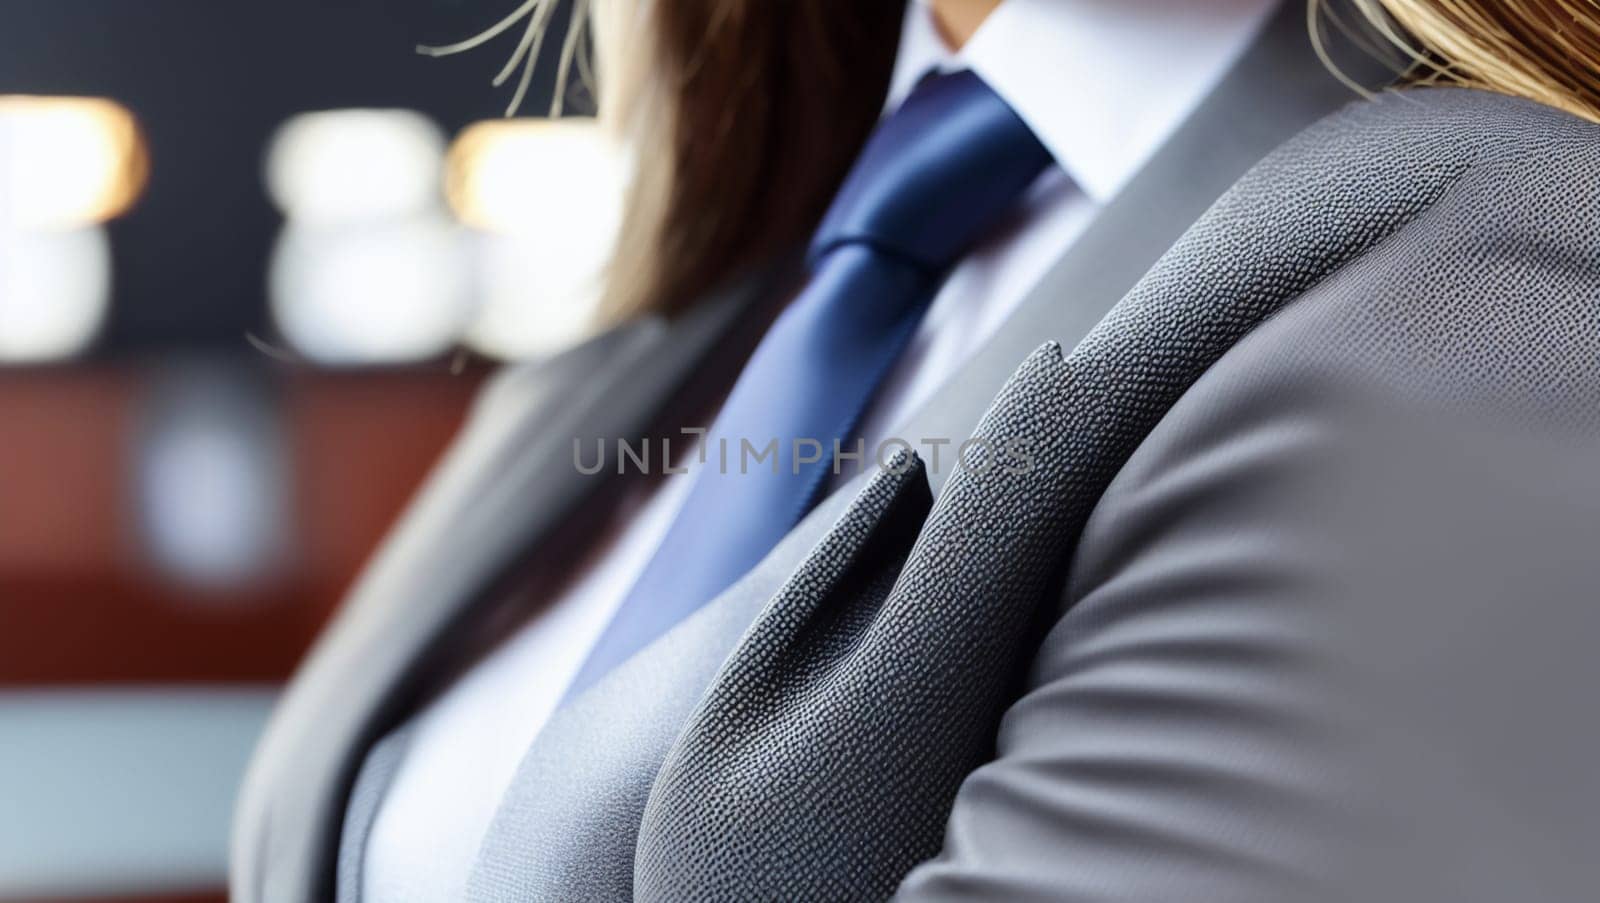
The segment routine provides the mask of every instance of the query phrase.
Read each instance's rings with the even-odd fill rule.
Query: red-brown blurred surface
[[[478,383],[477,374],[422,373],[294,374],[277,377],[275,416],[286,439],[291,546],[272,572],[245,585],[201,588],[161,574],[142,554],[133,500],[133,414],[149,377],[131,364],[91,368],[34,371],[0,376],[0,686],[118,682],[279,681],[289,673],[351,579],[454,432]]]

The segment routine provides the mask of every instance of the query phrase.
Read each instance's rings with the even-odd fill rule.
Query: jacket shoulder
[[[1428,383],[1461,400],[1509,399],[1517,386],[1587,378],[1593,324],[1600,322],[1600,184],[1600,127],[1535,103],[1470,90],[1430,88],[1389,93],[1351,105],[1300,133],[1256,165],[1202,216],[1075,351],[1187,361],[1208,368],[1256,327],[1293,309],[1326,315],[1325,334],[1349,327],[1343,366],[1352,375],[1383,375],[1393,385]],[[1274,334],[1294,341],[1279,360],[1290,376],[1322,342],[1313,334]],[[1393,362],[1433,362],[1421,371]],[[1199,374],[1185,368],[1179,375],[1183,384]]]
[[[1594,141],[1600,136],[1600,126],[1570,113],[1532,100],[1471,88],[1437,86],[1390,89],[1354,102],[1329,115],[1311,129],[1343,134],[1352,144],[1374,146],[1399,142],[1431,145],[1440,152],[1471,150],[1475,152],[1532,153],[1563,146],[1586,145],[1592,157]]]
[[[1202,216],[1132,292],[1132,302],[1178,292],[1214,294],[1219,287],[1268,289],[1283,297],[1297,295],[1346,266],[1396,242],[1437,246],[1448,237],[1451,258],[1468,261],[1476,253],[1549,255],[1552,249],[1600,272],[1600,246],[1592,240],[1600,222],[1600,126],[1530,101],[1456,87],[1393,91],[1350,104],[1298,134],[1254,166]]]
[[[1289,384],[1322,366],[1397,401],[1402,395],[1432,411],[1455,408],[1551,427],[1591,429],[1600,399],[1600,373],[1591,364],[1600,353],[1600,240],[1600,125],[1531,101],[1467,89],[1431,88],[1391,92],[1337,111],[1278,149],[1236,185],[1159,266],[1152,289],[1207,280],[1226,286],[1221,294],[1277,292],[1285,297],[1282,314],[1305,328],[1265,330],[1256,338],[1258,373]]]
[[[1426,197],[1428,207],[1448,195],[1454,200],[1469,198],[1488,223],[1490,212],[1535,212],[1546,222],[1577,222],[1600,227],[1600,124],[1531,100],[1467,88],[1431,87],[1391,90],[1351,104],[1315,124],[1267,158],[1252,175],[1275,181],[1285,176],[1312,180],[1317,170],[1341,172],[1349,185],[1339,193],[1380,208],[1389,198]],[[1513,225],[1527,217],[1514,216],[1499,225]]]

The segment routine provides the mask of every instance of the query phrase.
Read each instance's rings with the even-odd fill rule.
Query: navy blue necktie
[[[853,453],[856,424],[875,389],[906,345],[947,270],[1010,210],[1051,159],[1040,143],[1004,101],[970,71],[927,77],[872,134],[811,241],[808,254],[809,282],[766,332],[703,441],[703,457],[693,487],[666,536],[568,689],[569,699],[717,595],[752,568],[813,507],[833,470],[834,445]]]

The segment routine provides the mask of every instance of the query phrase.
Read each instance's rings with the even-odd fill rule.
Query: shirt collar
[[[1278,0],[1004,0],[958,53],[948,50],[924,0],[909,3],[886,108],[895,110],[926,71],[971,68],[1017,112],[1064,170],[1090,199],[1100,204],[1115,195],[1216,84],[1253,38]]]

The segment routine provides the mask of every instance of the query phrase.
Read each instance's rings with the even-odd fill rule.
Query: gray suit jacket
[[[1591,853],[1600,822],[1599,737],[1589,713],[1600,564],[1600,129],[1532,103],[1451,88],[1410,91],[1355,104],[1300,134],[1252,169],[1172,245],[1176,233],[1249,163],[1337,95],[1307,74],[1298,46],[1263,41],[942,396],[900,433],[911,438],[980,436],[1027,450],[1026,466],[931,470],[915,457],[832,495],[745,579],[557,714],[530,749],[482,848],[470,900],[1082,899],[1087,900],[1582,899],[1600,880]],[[240,903],[355,897],[366,825],[406,734],[398,730],[432,652],[469,626],[508,569],[595,489],[569,465],[573,436],[635,436],[735,319],[737,291],[675,325],[639,323],[543,367],[512,371],[487,391],[471,424],[290,688],[246,779],[235,836],[233,894]]]

